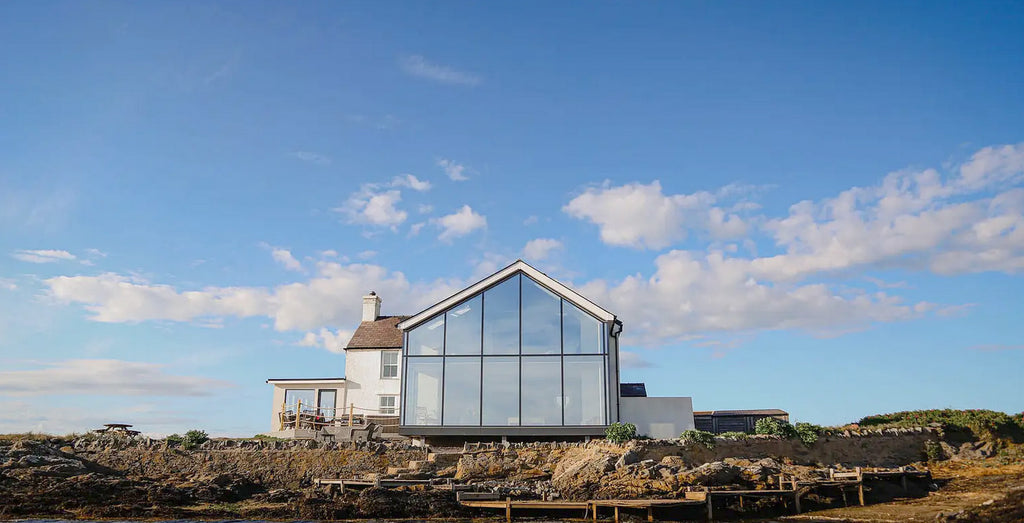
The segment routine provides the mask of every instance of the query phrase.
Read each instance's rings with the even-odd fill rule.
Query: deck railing
[[[383,432],[392,433],[397,433],[399,422],[399,413],[397,408],[381,410],[358,407],[353,403],[346,408],[329,407],[321,408],[306,404],[300,400],[293,404],[283,404],[278,414],[279,420],[279,430],[296,429],[303,429],[322,430],[327,427],[338,426],[364,426],[369,423],[373,423],[383,428]]]

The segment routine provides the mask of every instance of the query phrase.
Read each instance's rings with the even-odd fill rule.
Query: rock
[[[706,486],[714,486],[727,485],[732,483],[739,477],[742,470],[740,467],[719,461],[705,464],[694,469],[679,474],[680,479],[686,484]]]
[[[620,458],[616,461],[615,466],[616,469],[620,469],[632,464],[639,462],[640,460],[639,456],[634,452],[632,450],[628,450],[620,456]]]
[[[661,463],[663,465],[677,470],[685,468],[687,465],[685,461],[681,456],[675,455],[669,455],[662,458]]]

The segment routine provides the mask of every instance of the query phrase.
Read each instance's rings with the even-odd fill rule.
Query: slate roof
[[[647,397],[645,383],[620,383],[620,397]]]
[[[401,348],[403,344],[402,331],[397,328],[398,323],[408,318],[410,316],[380,316],[374,321],[362,322],[354,333],[345,349],[368,349]]]

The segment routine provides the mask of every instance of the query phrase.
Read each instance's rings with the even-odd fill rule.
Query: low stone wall
[[[801,465],[821,466],[842,465],[848,467],[864,466],[883,467],[895,467],[924,460],[925,441],[939,441],[942,436],[940,431],[927,428],[891,429],[876,431],[856,431],[837,436],[822,436],[815,443],[807,445],[797,439],[781,439],[769,436],[750,436],[744,439],[716,438],[714,447],[710,449],[698,444],[685,444],[677,440],[637,441],[633,445],[640,459],[651,459],[659,461],[666,456],[679,456],[688,462],[697,464],[718,461],[728,457],[752,459],[773,458]]]
[[[163,440],[141,441],[104,439],[80,439],[61,449],[81,458],[128,475],[152,477],[171,476],[200,477],[227,474],[240,474],[268,488],[285,488],[292,489],[309,486],[315,478],[331,478],[352,477],[358,474],[383,473],[389,466],[404,466],[410,460],[424,459],[424,452],[401,444],[371,442],[356,444],[322,443],[303,441],[210,440],[192,451],[169,446]]]

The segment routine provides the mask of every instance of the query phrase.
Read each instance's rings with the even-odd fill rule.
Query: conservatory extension
[[[401,434],[421,436],[444,435],[601,435],[608,424],[618,419],[618,334],[622,327],[615,316],[519,260],[501,271],[397,325],[404,332]]]

